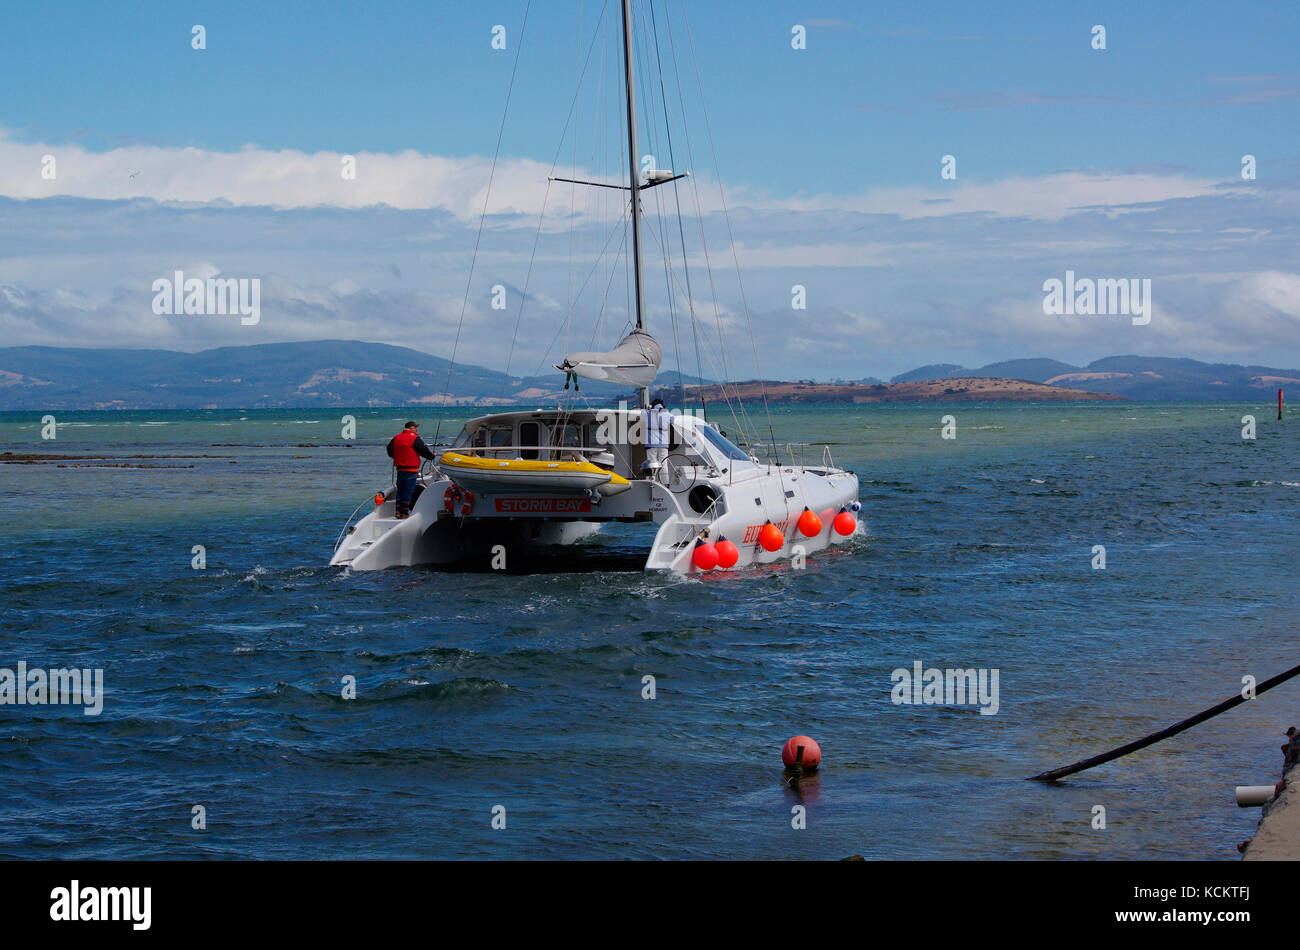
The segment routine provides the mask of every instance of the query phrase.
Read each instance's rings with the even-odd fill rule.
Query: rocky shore
[[[1282,748],[1284,758],[1282,791],[1264,807],[1257,831],[1253,839],[1242,845],[1243,860],[1254,861],[1281,860],[1300,860],[1300,770],[1296,769],[1300,761],[1300,731],[1293,727],[1288,730],[1288,741]]]

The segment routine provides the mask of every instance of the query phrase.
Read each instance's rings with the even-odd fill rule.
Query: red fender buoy
[[[377,492],[374,497],[374,503],[377,508],[381,506],[384,502],[384,496],[382,492]]]
[[[821,533],[823,526],[819,516],[806,507],[798,519],[797,526],[800,532],[805,536],[810,538],[815,537]]]
[[[710,571],[719,564],[719,556],[714,545],[706,542],[701,538],[696,540],[696,545],[692,554],[692,561],[695,566],[702,571]]]
[[[856,520],[851,513],[842,509],[835,517],[833,521],[833,527],[836,532],[844,537],[854,533],[857,525]]]
[[[784,537],[782,533],[775,525],[768,521],[760,530],[758,539],[761,546],[768,552],[774,552],[780,550],[784,544]]]
[[[719,567],[726,569],[734,567],[739,562],[740,552],[736,545],[722,535],[714,546],[717,554],[717,563]]]
[[[807,771],[814,771],[820,766],[822,754],[818,743],[810,737],[803,735],[798,735],[789,739],[782,750],[782,762],[790,769],[797,765]]]

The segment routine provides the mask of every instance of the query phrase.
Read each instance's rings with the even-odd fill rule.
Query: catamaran
[[[471,419],[434,463],[425,463],[408,517],[397,518],[393,490],[375,496],[373,509],[354,522],[365,502],[343,526],[330,563],[362,571],[414,565],[444,565],[540,545],[577,543],[612,522],[657,524],[644,568],[686,574],[741,570],[754,565],[802,557],[848,541],[860,532],[857,475],[834,465],[829,447],[823,447],[821,464],[806,465],[790,451],[783,461],[774,443],[768,452],[734,443],[703,411],[685,410],[652,417],[650,391],[663,361],[661,346],[647,330],[642,235],[642,192],[678,182],[688,176],[650,167],[639,172],[632,4],[622,0],[622,49],[627,145],[627,184],[575,182],[627,190],[635,324],[612,351],[571,353],[555,366],[576,389],[578,378],[621,384],[635,390],[637,406],[579,406],[572,399],[553,408],[498,412]],[[667,430],[662,440],[647,438],[657,424]]]

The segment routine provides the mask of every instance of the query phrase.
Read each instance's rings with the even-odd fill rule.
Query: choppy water
[[[836,461],[859,471],[868,539],[792,568],[689,581],[641,572],[645,528],[610,528],[591,545],[500,574],[412,569],[360,575],[325,566],[344,517],[389,479],[382,447],[406,411],[357,411],[358,440],[340,441],[339,411],[62,414],[57,442],[41,442],[39,415],[0,414],[0,451],[211,456],[138,461],[151,469],[0,464],[1,667],[103,667],[107,699],[98,718],[67,707],[0,706],[0,854],[23,857],[679,857],[800,858],[1158,857],[1235,859],[1259,812],[1234,808],[1231,786],[1275,781],[1283,730],[1300,718],[1300,683],[1293,683],[1175,739],[1052,788],[1023,777],[1143,735],[1234,694],[1246,672],[1262,679],[1296,663],[1300,492],[1300,420],[1279,424],[1260,406],[1115,404],[822,407],[773,410],[777,440],[829,442]],[[892,704],[890,671],[921,661],[925,666],[999,669],[1000,711]],[[796,792],[783,784],[780,744],[801,731],[821,741],[826,766]],[[1243,413],[1259,419],[1258,440],[1241,440]],[[959,437],[940,439],[940,417],[954,414]],[[791,807],[807,806],[807,829],[791,829]],[[1106,545],[1107,569],[1092,570],[1092,545]],[[207,830],[191,829],[193,805],[206,806]],[[1090,828],[1093,805],[1107,808],[1107,829]],[[657,699],[641,699],[644,675],[657,677]],[[207,569],[191,569],[193,545],[206,547]],[[341,699],[343,676],[356,677],[357,699]],[[506,807],[506,830],[490,827],[495,805]],[[468,413],[445,412],[444,436]]]

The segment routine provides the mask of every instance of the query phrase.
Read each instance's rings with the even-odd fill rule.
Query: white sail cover
[[[635,329],[618,344],[614,350],[607,352],[581,352],[568,355],[561,364],[556,364],[556,368],[567,373],[573,373],[584,378],[610,382],[631,384],[640,387],[649,386],[656,377],[662,358],[661,346],[647,331]]]

